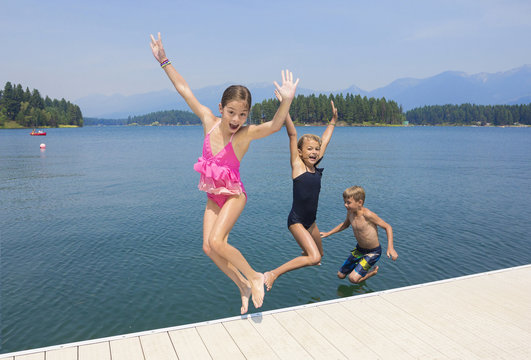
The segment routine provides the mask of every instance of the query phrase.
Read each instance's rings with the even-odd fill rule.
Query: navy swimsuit
[[[292,208],[287,221],[288,229],[292,224],[301,223],[307,230],[315,222],[318,204],[319,195],[321,186],[322,168],[315,168],[315,172],[313,173],[307,171],[293,179],[293,201]]]

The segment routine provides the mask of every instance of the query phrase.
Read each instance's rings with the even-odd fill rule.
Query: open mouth
[[[231,130],[237,130],[239,126],[238,124],[230,124],[229,122],[229,126]]]

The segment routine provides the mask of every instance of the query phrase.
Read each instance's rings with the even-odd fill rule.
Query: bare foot
[[[271,271],[269,271],[264,273],[265,280],[264,282],[266,286],[267,291],[270,291],[273,285],[273,284],[277,278],[277,276]]]
[[[363,281],[369,279],[371,277],[376,275],[378,271],[379,267],[380,266],[375,266],[373,270],[371,270],[367,275],[366,273],[365,277],[361,278],[360,281]]]
[[[248,305],[251,294],[251,287],[247,286],[243,288],[240,288],[241,300],[242,301],[241,312],[242,315],[246,313],[248,310]]]
[[[254,304],[255,308],[257,308],[261,307],[263,303],[263,299],[265,294],[264,289],[264,281],[265,279],[264,274],[260,273],[256,273],[259,274],[254,278],[251,281],[251,288],[253,304]]]
[[[368,272],[365,276],[360,278],[360,275],[353,271],[348,277],[349,281],[355,284],[359,284],[364,281],[377,274],[379,268],[380,267],[376,266]],[[342,277],[339,275],[343,275],[339,272],[338,273],[338,277]]]

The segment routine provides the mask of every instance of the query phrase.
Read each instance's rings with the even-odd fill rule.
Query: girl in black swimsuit
[[[322,242],[319,230],[315,222],[323,168],[316,167],[322,158],[333,133],[337,116],[337,110],[331,100],[333,116],[323,134],[322,139],[315,135],[303,135],[297,142],[297,134],[296,129],[289,114],[287,115],[285,123],[290,145],[290,160],[292,169],[293,189],[293,201],[292,208],[288,217],[288,228],[303,251],[301,255],[272,270],[265,273],[265,282],[268,292],[279,276],[289,271],[307,266],[319,264],[323,253]],[[281,101],[280,95],[275,91],[277,98]]]

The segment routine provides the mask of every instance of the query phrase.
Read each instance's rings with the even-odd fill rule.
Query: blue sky
[[[73,100],[91,94],[118,94],[129,95],[170,88],[170,84],[152,56],[149,44],[149,35],[161,32],[167,55],[193,88],[230,83],[247,84],[280,81],[280,69],[289,68],[301,81],[300,86],[321,91],[340,90],[355,84],[365,90],[374,90],[402,77],[425,78],[447,70],[463,71],[469,74],[504,71],[531,63],[531,0],[398,0],[262,1],[170,1],[166,0],[148,1],[0,0],[0,87],[8,81],[39,90],[43,96]]]

